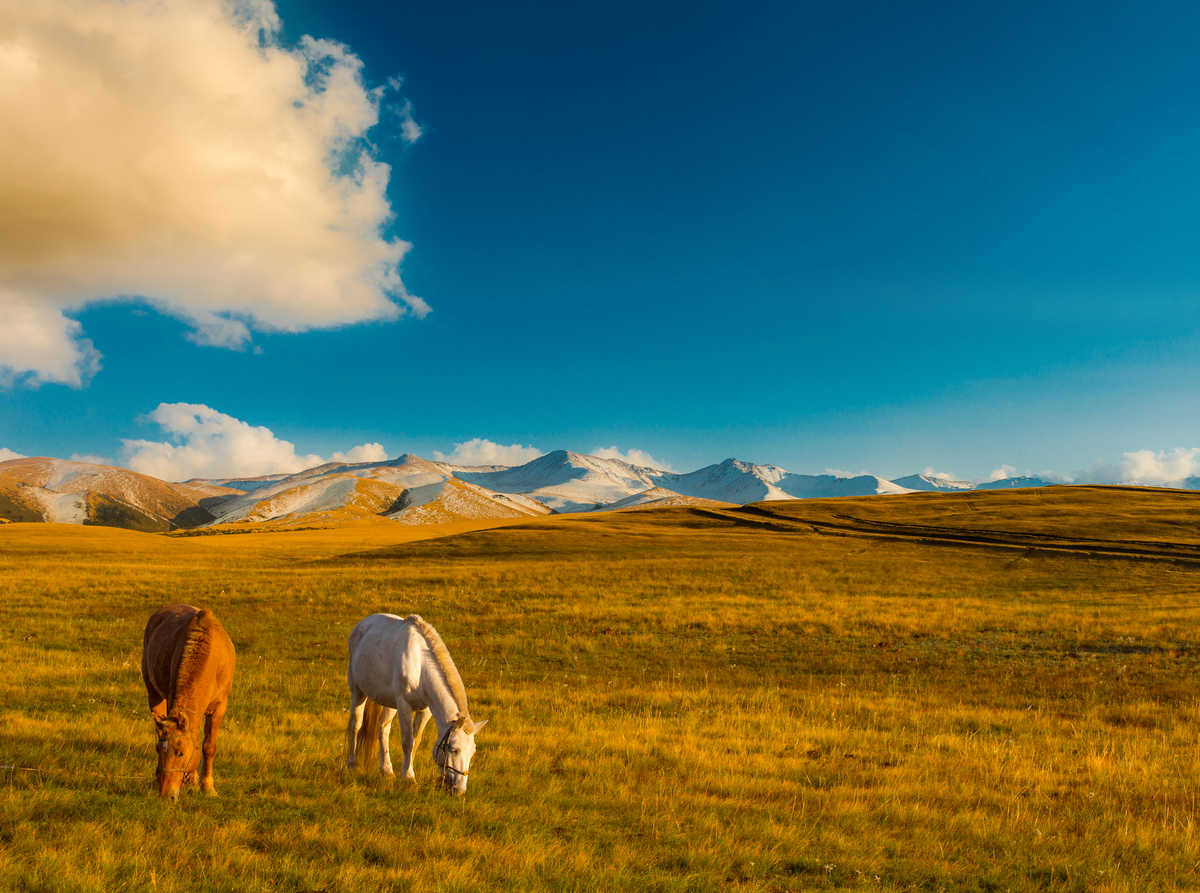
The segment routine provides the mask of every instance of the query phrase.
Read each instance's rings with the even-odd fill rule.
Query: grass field
[[[699,889],[1143,890],[1200,887],[1200,686],[1200,495],[1169,492],[1057,487],[1049,490],[776,503],[739,510],[669,509],[547,519],[476,532],[368,524],[340,530],[185,537],[23,523],[0,528],[0,765],[0,805],[0,889],[111,890]],[[466,798],[452,799],[434,790],[428,732],[417,761],[418,786],[386,785],[372,772],[350,778],[343,765],[345,639],[357,619],[376,610],[421,613],[439,628],[465,678],[475,719],[486,719]],[[173,807],[151,795],[153,734],[138,669],[142,626],[153,609],[179,600],[215,609],[239,648],[238,676],[216,763],[217,800],[190,795]]]

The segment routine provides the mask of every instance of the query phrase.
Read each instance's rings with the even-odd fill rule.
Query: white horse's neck
[[[420,686],[422,697],[429,709],[437,727],[439,740],[451,724],[459,718],[460,709],[445,679],[444,673],[431,650],[426,646],[424,650]]]

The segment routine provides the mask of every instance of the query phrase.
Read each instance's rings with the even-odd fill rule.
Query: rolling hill
[[[237,493],[229,488],[202,482],[172,484],[122,468],[43,457],[15,459],[0,463],[0,516],[10,521],[31,521],[105,525],[147,531],[163,531],[206,523],[214,518],[205,507]]]

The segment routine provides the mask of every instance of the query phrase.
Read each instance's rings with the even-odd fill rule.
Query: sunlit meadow
[[[1200,495],[1058,487],[1049,492],[829,500],[779,505],[774,521],[746,511],[671,509],[551,519],[474,532],[406,528],[385,522],[335,530],[173,537],[111,529],[15,524],[0,529],[0,888],[39,890],[699,889],[1136,890],[1200,886],[1200,846],[1195,825],[1200,789],[1200,567],[1185,555],[1109,556],[1093,542],[1200,543]],[[418,755],[416,787],[344,769],[345,638],[358,618],[375,611],[419,612],[439,628],[465,679],[475,719],[488,719],[464,799],[435,791],[428,732]],[[142,625],[157,606],[184,601],[216,610],[239,649],[234,694],[216,759],[217,800],[190,794],[173,807],[152,795],[153,733],[139,672]],[[848,529],[865,519],[1089,540],[1049,551],[1020,540],[984,544]]]

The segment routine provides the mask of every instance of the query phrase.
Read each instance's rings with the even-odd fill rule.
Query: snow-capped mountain
[[[780,488],[788,494],[788,498],[814,498],[880,495],[896,495],[911,492],[906,488],[876,475],[867,474],[845,477],[831,474],[815,475],[788,474],[779,483]]]
[[[872,474],[844,477],[831,474],[815,475],[795,474],[775,465],[758,465],[731,458],[688,474],[658,473],[652,476],[656,484],[685,495],[736,503],[803,498],[896,494],[908,492],[905,488]]]
[[[600,509],[655,486],[654,476],[663,474],[653,469],[630,465],[623,461],[557,450],[519,466],[493,471],[457,470],[453,472],[456,478],[505,494],[522,494],[556,511],[574,512]]]
[[[928,491],[951,492],[975,489],[976,485],[970,482],[951,479],[940,475],[924,473],[918,473],[895,479],[891,482],[910,491]]]
[[[790,473],[775,465],[758,465],[730,458],[720,463],[708,466],[689,473],[653,472],[651,479],[654,485],[688,496],[742,504],[750,502],[793,498],[777,484]]]
[[[1054,482],[1031,476],[1014,476],[975,484],[972,489],[983,490],[1044,487],[1053,486]]]
[[[407,454],[390,461],[357,464],[331,463],[274,480],[229,481],[229,486],[248,485],[247,490],[210,507],[214,523],[314,520],[332,521],[381,516],[411,523],[426,523],[464,519],[516,517],[549,513],[549,508],[527,498],[496,493],[455,479],[446,466]]]

